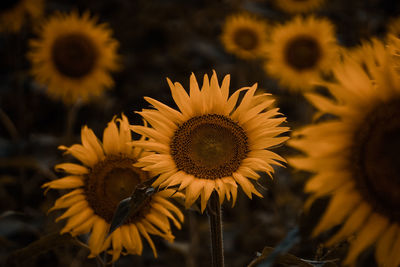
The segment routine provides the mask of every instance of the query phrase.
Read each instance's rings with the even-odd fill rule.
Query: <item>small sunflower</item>
[[[305,94],[310,102],[321,112],[334,115],[335,119],[308,126],[294,133],[297,138],[290,141],[289,145],[305,153],[305,157],[288,158],[289,163],[299,169],[311,172],[315,174],[306,184],[305,191],[311,194],[307,206],[318,197],[331,196],[331,200],[323,216],[313,232],[314,236],[341,223],[341,227],[326,244],[331,245],[353,236],[344,265],[353,265],[360,254],[371,245],[375,245],[375,257],[379,266],[396,267],[400,265],[400,164],[398,154],[400,150],[400,77],[393,63],[393,58],[381,42],[376,41],[363,48],[365,61],[361,62],[352,56],[345,55],[343,61],[333,68],[335,82],[323,83],[329,90],[335,100],[313,93]]]
[[[108,252],[113,255],[112,261],[116,261],[121,253],[136,254],[141,255],[143,247],[141,237],[146,239],[157,257],[156,249],[149,234],[157,235],[169,241],[174,239],[168,219],[172,221],[179,230],[184,217],[180,210],[167,199],[170,195],[178,196],[183,195],[170,189],[158,192],[149,197],[140,205],[140,209],[129,217],[123,225],[119,227],[106,239],[113,215],[120,201],[130,196],[137,185],[149,179],[149,173],[133,166],[139,156],[144,153],[142,149],[131,146],[131,135],[127,118],[123,114],[121,119],[113,119],[104,130],[103,144],[97,139],[92,130],[85,126],[81,133],[82,145],[76,144],[70,147],[60,146],[62,150],[78,159],[83,165],[71,163],[63,163],[55,166],[55,170],[69,173],[66,177],[46,183],[41,187],[48,189],[72,189],[74,190],[60,197],[50,211],[58,209],[67,209],[65,213],[56,220],[68,219],[65,227],[61,230],[61,234],[69,232],[73,236],[91,232],[88,244],[91,251],[89,257],[93,257],[108,249],[112,242],[112,249]]]
[[[268,26],[265,22],[246,13],[238,14],[227,17],[222,32],[221,40],[226,50],[231,53],[236,55],[241,58],[245,59],[258,58],[263,57],[265,53],[265,46],[268,36]]]
[[[324,4],[325,0],[274,0],[274,4],[280,9],[285,12],[293,14],[296,13],[302,13],[314,11],[321,7]]]
[[[90,13],[84,13],[81,17],[76,11],[69,14],[64,14],[58,13],[43,23],[39,29],[39,39],[31,40],[30,45],[31,50],[28,55],[32,63],[32,73],[36,80],[48,87],[48,94],[55,98],[61,99],[66,103],[73,103],[79,99],[86,101],[93,97],[101,95],[105,89],[113,86],[114,82],[109,72],[116,71],[119,67],[117,52],[118,42],[111,37],[112,31],[107,24],[96,24],[96,19],[90,17]]]
[[[299,16],[283,25],[276,26],[271,33],[271,42],[269,43],[267,51],[268,59],[265,65],[266,71],[272,76],[280,80],[281,85],[294,90],[305,89],[303,90],[312,89],[312,82],[317,79],[322,72],[327,72],[334,61],[337,59],[339,50],[336,42],[333,25],[327,19],[319,19],[312,16],[305,18]]]
[[[274,171],[271,164],[280,165],[279,161],[286,162],[283,158],[268,149],[285,142],[289,137],[277,137],[282,133],[287,132],[289,128],[277,126],[285,121],[285,117],[277,117],[279,108],[267,109],[275,100],[266,100],[269,94],[254,95],[258,84],[238,90],[229,97],[229,89],[230,75],[225,77],[220,88],[215,71],[210,80],[205,74],[201,91],[193,73],[190,78],[190,95],[188,95],[180,83],[173,83],[167,78],[174,100],[180,111],[171,108],[151,98],[145,98],[155,109],[143,110],[140,114],[150,123],[153,128],[142,126],[131,126],[131,130],[150,138],[149,140],[132,142],[135,146],[156,152],[155,154],[140,158],[137,166],[144,167],[143,170],[151,171],[155,175],[159,175],[153,186],[165,187],[178,186],[178,190],[185,190],[185,204],[188,208],[201,196],[201,209],[203,212],[214,189],[219,195],[221,205],[226,197],[229,201],[232,195],[232,203],[235,204],[237,193],[237,184],[239,184],[248,197],[252,199],[252,194],[262,197],[251,181],[261,178],[255,171],[263,171],[270,175]],[[238,103],[239,93],[245,91],[242,101]]]
[[[0,31],[7,32],[16,32],[20,30],[23,25],[26,21],[27,17],[29,17],[32,19],[36,19],[40,17],[43,13],[44,7],[44,0],[2,0],[0,4]]]

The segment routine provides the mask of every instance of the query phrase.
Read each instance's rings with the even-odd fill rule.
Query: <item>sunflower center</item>
[[[1,1],[0,2],[0,13],[3,12],[7,11],[15,7],[21,0],[3,0]]]
[[[235,44],[241,48],[245,50],[251,50],[255,49],[258,45],[259,42],[257,34],[251,29],[249,28],[240,28],[235,31],[233,38]]]
[[[308,36],[299,36],[294,38],[288,42],[286,46],[284,51],[285,61],[296,70],[301,71],[314,68],[318,62],[321,56],[321,49],[319,45],[316,40]]]
[[[178,169],[193,175],[198,178],[211,179],[216,179],[232,175],[233,172],[237,170],[248,151],[248,147],[247,136],[242,127],[230,119],[222,115],[211,114],[191,118],[180,126],[173,136],[170,146],[172,156],[176,164]]]
[[[130,196],[138,184],[148,179],[147,173],[131,165],[137,162],[133,159],[122,156],[124,155],[118,156],[113,155],[98,163],[94,166],[90,174],[87,176],[85,188],[87,200],[96,214],[110,223],[117,207],[120,201]],[[137,213],[132,215],[125,223],[129,223],[135,220],[146,212],[148,205],[144,205],[142,209]]]
[[[83,77],[92,71],[95,65],[98,58],[98,52],[92,40],[85,35],[78,33],[70,33],[72,34],[63,35],[57,38],[54,42],[52,49],[52,56],[55,66],[59,72],[66,76],[74,79],[78,79]]]
[[[355,166],[354,173],[358,187],[363,195],[377,211],[394,220],[400,223],[400,159],[399,155],[400,147],[400,98],[389,103],[382,104],[376,107],[366,118],[364,122],[358,130],[355,136],[355,144],[353,153]]]

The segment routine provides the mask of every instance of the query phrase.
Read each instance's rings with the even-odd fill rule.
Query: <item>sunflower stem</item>
[[[73,130],[77,115],[78,112],[81,106],[81,102],[82,101],[78,100],[73,105],[69,107],[69,109],[67,113],[66,124],[65,134],[64,139],[65,139],[64,142],[69,143],[71,142],[73,135]]]
[[[221,207],[217,193],[213,192],[209,200],[207,212],[209,219],[210,229],[212,248],[212,267],[223,267],[224,265],[223,239],[222,228]]]

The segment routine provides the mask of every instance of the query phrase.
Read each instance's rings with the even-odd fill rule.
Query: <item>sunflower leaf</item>
[[[317,267],[312,264],[306,261],[291,254],[287,253],[282,254],[275,256],[271,265],[270,261],[271,262],[269,259],[276,249],[277,248],[268,247],[264,247],[263,251],[258,256],[258,257],[253,260],[248,266],[249,267],[255,267],[276,266],[272,264],[280,264],[278,265],[281,266],[289,266],[310,267]]]
[[[149,197],[155,193],[155,189],[145,184],[138,184],[132,193],[131,196],[120,201],[114,214],[111,222],[109,231],[108,236],[112,234],[116,229],[125,223],[128,218],[134,215],[140,211],[148,202],[147,201]]]
[[[297,257],[286,253],[300,240],[300,236],[298,227],[293,228],[287,235],[276,247],[272,249],[268,247],[265,247],[262,253],[256,260],[261,259],[255,263],[251,262],[249,266],[255,266],[262,261],[262,263],[258,266],[267,267],[272,267],[275,261],[285,259],[290,257],[286,255],[290,255],[292,260]],[[302,261],[302,265],[295,265],[298,266],[313,266],[306,262]]]

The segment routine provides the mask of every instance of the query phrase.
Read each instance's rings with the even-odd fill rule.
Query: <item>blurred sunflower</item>
[[[280,80],[281,85],[293,90],[306,90],[312,88],[312,82],[318,78],[322,72],[327,72],[338,56],[338,48],[335,37],[333,25],[327,19],[318,19],[312,16],[305,18],[298,16],[291,21],[283,25],[276,26],[271,33],[271,41],[268,45],[267,50],[268,59],[265,65],[266,71],[272,76]]]
[[[285,121],[285,117],[277,117],[279,108],[267,109],[275,100],[266,100],[269,94],[254,95],[258,84],[241,89],[229,96],[230,75],[225,76],[220,88],[215,71],[210,80],[205,74],[201,91],[193,73],[190,78],[190,95],[188,95],[180,83],[173,83],[167,78],[174,100],[180,111],[175,110],[151,98],[144,98],[156,108],[143,111],[139,113],[150,123],[153,128],[142,126],[131,126],[132,130],[151,139],[133,142],[134,145],[158,153],[140,158],[137,165],[159,176],[152,185],[163,187],[179,186],[178,190],[185,190],[186,208],[190,207],[201,195],[201,208],[203,212],[214,189],[219,195],[221,205],[226,197],[229,201],[232,195],[232,202],[234,206],[237,195],[237,184],[239,184],[248,197],[252,199],[252,194],[262,197],[251,181],[261,178],[255,171],[263,171],[270,175],[274,171],[271,164],[280,165],[279,161],[286,162],[283,158],[267,149],[283,143],[289,138],[277,136],[288,131],[288,127],[278,127],[281,123]],[[245,91],[242,101],[238,104],[239,93]]]
[[[312,233],[316,235],[339,224],[343,225],[327,243],[328,246],[355,235],[354,239],[350,240],[350,248],[343,265],[353,265],[361,252],[375,243],[375,256],[379,266],[395,267],[400,265],[400,163],[398,155],[400,148],[400,77],[393,64],[393,57],[384,48],[383,44],[376,41],[363,48],[365,58],[369,58],[374,60],[365,60],[362,64],[353,57],[345,55],[343,62],[337,64],[332,70],[337,81],[329,83],[323,83],[329,90],[335,100],[312,93],[305,94],[309,101],[321,112],[334,115],[335,119],[308,126],[294,133],[295,138],[291,139],[289,145],[305,153],[307,157],[296,157],[288,159],[290,165],[316,174],[306,183],[305,191],[312,194],[306,206],[307,207],[317,198],[331,195],[331,200],[323,216]]]
[[[113,86],[114,82],[109,72],[117,70],[119,66],[117,52],[118,42],[111,37],[112,31],[107,24],[96,24],[97,19],[91,18],[89,13],[84,13],[81,17],[76,11],[69,14],[63,14],[59,13],[53,16],[40,26],[39,31],[39,39],[31,40],[30,45],[31,50],[28,55],[32,63],[32,73],[38,82],[44,84],[48,87],[48,93],[51,97],[60,98],[67,104],[73,103],[79,99],[87,101],[92,97],[101,95],[105,89]]]
[[[39,18],[43,14],[44,6],[44,0],[2,0],[0,4],[0,31],[5,32],[9,31],[11,32],[15,32],[19,31],[25,22],[28,17],[35,19]]]
[[[387,46],[389,51],[393,58],[395,68],[400,74],[400,36],[389,34],[387,37]]]
[[[227,17],[225,21],[222,32],[221,40],[226,50],[231,53],[236,55],[241,58],[247,59],[263,57],[265,53],[265,46],[268,36],[268,28],[267,23],[246,13],[242,14],[238,14]]]
[[[294,13],[302,13],[314,11],[321,7],[325,2],[325,0],[274,0],[274,4],[280,9],[285,12],[293,14]]]
[[[167,198],[172,195],[181,197],[181,193],[176,194],[174,190],[168,190],[160,191],[148,197],[140,204],[140,208],[129,217],[123,225],[119,227],[106,239],[114,213],[120,201],[130,196],[137,185],[149,179],[149,173],[133,166],[139,156],[143,153],[142,149],[131,146],[131,135],[127,118],[123,114],[121,119],[113,118],[104,131],[103,144],[97,139],[92,130],[85,126],[81,133],[82,145],[76,144],[70,147],[60,146],[60,148],[73,156],[84,164],[63,163],[55,166],[55,170],[69,173],[66,177],[46,183],[41,187],[48,189],[75,189],[58,199],[49,211],[60,209],[68,209],[63,215],[58,217],[56,221],[68,218],[65,227],[61,230],[61,234],[69,232],[73,236],[91,232],[88,244],[91,251],[89,257],[93,257],[108,249],[112,242],[112,249],[108,252],[113,255],[112,261],[116,261],[121,253],[136,254],[141,254],[143,247],[141,237],[146,238],[156,258],[157,256],[156,248],[149,234],[157,235],[169,241],[173,241],[174,237],[171,233],[171,229],[168,217],[179,230],[184,217],[181,211],[170,202]],[[119,130],[116,123],[119,122]]]
[[[400,17],[396,17],[398,18],[391,19],[388,24],[387,27],[387,33],[388,35],[391,34],[397,37],[400,37]]]

